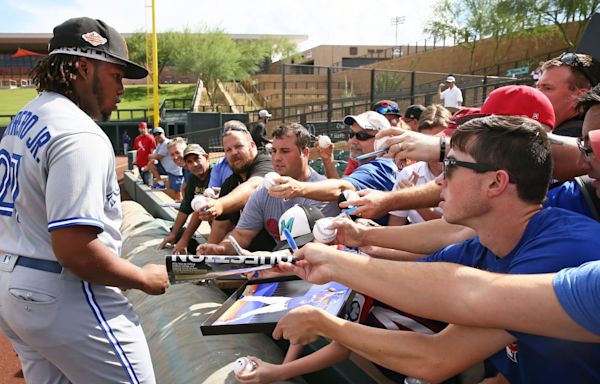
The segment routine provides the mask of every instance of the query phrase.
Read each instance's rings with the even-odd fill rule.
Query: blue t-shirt
[[[343,178],[353,184],[356,190],[371,189],[383,191],[391,191],[393,188],[397,177],[398,169],[394,162],[390,159],[386,158],[378,158],[361,165],[353,171],[353,173]]]
[[[394,162],[390,159],[380,157],[361,165],[353,171],[350,175],[343,177],[343,179],[349,181],[357,190],[370,189],[382,191],[391,191],[395,184],[398,173],[398,169]],[[381,225],[387,225],[389,218],[389,213],[373,220]]]
[[[564,268],[575,267],[587,262],[600,259],[600,223],[578,214],[558,208],[546,208],[535,214],[529,222],[519,242],[511,252],[500,259],[481,244],[478,237],[445,248],[420,261],[430,261],[451,262],[466,265],[493,272],[516,274],[530,274],[556,272]],[[581,343],[533,335],[519,332],[508,331],[518,340],[490,358],[498,370],[512,383],[581,383],[600,382],[600,344]]]
[[[554,290],[561,305],[567,314],[577,323],[584,328],[593,333],[600,335],[600,262],[594,261],[585,264],[579,267],[564,269],[558,272],[553,281]]]
[[[550,189],[546,195],[546,199],[544,203],[544,207],[554,207],[561,208],[582,214],[588,217],[593,218],[592,212],[577,182],[570,180]]]
[[[212,170],[211,177],[209,183],[209,188],[221,188],[223,183],[233,172],[227,161],[226,157],[222,157],[212,166]]]

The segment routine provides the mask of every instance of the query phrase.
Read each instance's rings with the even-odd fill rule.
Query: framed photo
[[[237,334],[244,333],[271,333],[280,319],[289,311],[303,305],[312,305],[322,309],[335,316],[339,316],[345,312],[348,304],[352,300],[353,290],[341,284],[333,282],[322,285],[311,284],[294,276],[258,280],[250,280],[236,291],[222,306],[201,325],[201,331],[203,335]]]

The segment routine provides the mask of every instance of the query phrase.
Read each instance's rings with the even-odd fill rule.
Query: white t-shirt
[[[93,226],[99,231],[98,239],[119,256],[121,245],[120,227],[122,218],[119,188],[116,175],[114,151],[107,136],[90,117],[64,96],[51,92],[43,92],[20,111],[6,129],[0,143],[0,240],[0,249],[9,254],[48,260],[57,260],[52,248],[50,231],[69,226]]]
[[[437,176],[432,173],[429,168],[427,162],[421,161],[403,168],[399,173],[396,184],[393,189],[394,191],[400,189],[398,183],[401,180],[411,180],[413,177],[413,172],[420,176],[414,185],[422,185],[434,180]],[[425,221],[420,214],[415,210],[405,210],[399,211],[391,211],[389,214],[400,217],[407,217],[411,223],[417,223]],[[440,213],[444,212],[440,207],[436,207],[435,210]]]
[[[171,158],[168,153],[168,149],[167,147],[170,140],[166,138],[163,142],[159,144],[157,142],[157,146],[153,153],[163,156],[160,161],[162,165],[166,172],[173,175],[180,176],[183,174],[182,167],[177,166]]]
[[[444,103],[444,107],[460,108],[461,104],[463,101],[462,92],[458,87],[454,86],[453,88],[448,88],[441,93],[441,98]]]

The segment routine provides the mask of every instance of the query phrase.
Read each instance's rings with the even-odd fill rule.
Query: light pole
[[[391,19],[391,25],[396,27],[395,30],[395,47],[399,46],[398,45],[397,35],[398,33],[398,25],[403,24],[405,21],[405,16],[398,16]]]

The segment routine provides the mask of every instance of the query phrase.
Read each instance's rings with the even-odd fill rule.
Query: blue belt
[[[54,261],[44,260],[40,259],[36,259],[23,256],[19,256],[15,265],[48,272],[61,274],[63,268],[58,262]]]

